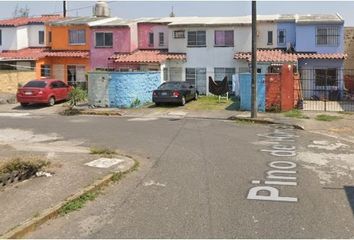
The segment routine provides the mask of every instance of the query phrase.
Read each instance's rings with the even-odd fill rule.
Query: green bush
[[[73,88],[69,95],[69,103],[71,107],[77,106],[76,105],[80,102],[85,101],[87,98],[87,92],[81,88],[80,87],[76,87],[74,88]]]
[[[135,108],[139,106],[141,103],[141,101],[137,98],[135,98],[133,102],[132,102],[130,106],[131,108]]]

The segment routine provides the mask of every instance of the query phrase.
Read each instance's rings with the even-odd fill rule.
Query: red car
[[[45,103],[49,105],[49,106],[53,106],[56,102],[69,99],[69,94],[72,88],[66,84],[62,81],[54,79],[46,79],[44,80],[34,80],[30,81],[23,86],[18,89],[17,94],[17,100],[22,106],[26,106],[31,103]]]

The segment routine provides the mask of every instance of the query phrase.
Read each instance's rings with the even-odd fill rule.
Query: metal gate
[[[321,68],[317,69],[301,69],[300,72],[301,83],[298,90],[299,91],[302,102],[300,106],[303,110],[326,111],[354,111],[354,70],[348,70],[332,68]]]

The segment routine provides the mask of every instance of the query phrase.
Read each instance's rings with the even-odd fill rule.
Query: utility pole
[[[251,71],[252,69],[251,76],[252,80],[251,87],[251,118],[257,118],[257,106],[258,108],[257,99],[257,43],[256,45],[257,39],[257,20],[256,1],[252,0],[252,56]]]
[[[67,15],[67,2],[65,1],[63,1],[63,17],[66,17]]]

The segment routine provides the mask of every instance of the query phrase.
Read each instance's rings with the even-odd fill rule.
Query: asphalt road
[[[32,118],[0,117],[0,129],[9,128],[32,130],[36,133],[57,133],[67,140],[83,139],[86,146],[106,146],[119,149],[142,157],[140,169],[130,175],[121,182],[108,188],[101,196],[81,210],[48,222],[26,237],[30,238],[354,238],[353,210],[354,206],[354,180],[352,176],[354,168],[354,154],[353,147],[337,140],[290,129],[278,129],[274,126],[230,122],[217,120],[179,119],[135,119],[111,117],[79,116],[72,117],[50,116],[41,116]],[[270,187],[255,193],[261,200],[250,199],[249,190],[257,186]],[[271,170],[282,170],[286,172],[273,173],[274,178],[269,178]],[[284,182],[292,182],[291,185],[284,185]],[[282,197],[290,198],[285,201]]]

